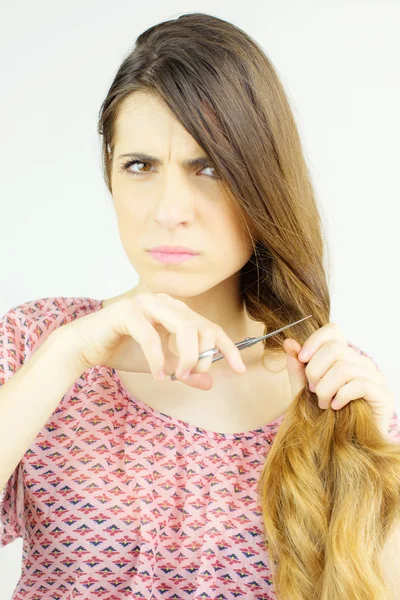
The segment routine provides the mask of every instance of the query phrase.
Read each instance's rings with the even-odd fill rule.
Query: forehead
[[[137,91],[131,94],[121,102],[116,118],[114,130],[114,145],[124,146],[128,152],[134,147],[138,149],[139,145],[145,150],[150,150],[149,145],[153,146],[153,150],[156,154],[155,142],[157,145],[157,152],[162,144],[174,140],[185,148],[185,152],[194,153],[198,152],[202,149],[176,118],[170,109],[156,96],[148,92]]]

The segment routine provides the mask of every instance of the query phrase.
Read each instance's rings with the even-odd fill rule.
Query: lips
[[[197,256],[197,254],[190,253],[184,252],[186,253],[180,252],[167,252],[151,251],[151,249],[148,253],[152,258],[162,263],[169,264],[179,264],[191,259],[195,259]]]
[[[154,247],[149,250],[151,252],[157,252],[173,254],[188,254],[195,255],[199,253],[195,250],[191,248],[183,246],[157,246],[159,247]]]

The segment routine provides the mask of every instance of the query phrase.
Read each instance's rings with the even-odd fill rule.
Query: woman
[[[121,300],[147,300],[149,312],[157,294],[182,316],[197,314],[215,324],[233,341],[270,332],[311,314],[311,318],[242,352],[247,371],[236,377],[227,361],[211,362],[197,360],[197,353],[214,346],[207,337],[196,339],[188,357],[178,346],[180,383],[167,379],[158,382],[148,373],[108,368],[85,355],[88,367],[63,398],[7,481],[2,505],[3,545],[24,536],[25,565],[14,598],[126,597],[139,598],[224,598],[316,600],[389,599],[391,540],[400,518],[400,438],[393,396],[372,359],[350,342],[330,319],[330,299],[324,266],[321,222],[295,122],[281,84],[270,61],[250,37],[226,21],[204,14],[187,14],[144,31],[120,67],[100,111],[99,132],[102,136],[105,180],[114,203],[122,244],[140,279],[138,285],[119,296],[101,301],[84,298],[47,298],[19,306],[3,317],[3,385],[38,347],[45,333],[85,322],[88,316],[122,306]],[[154,246],[185,245],[193,255],[177,263]]]

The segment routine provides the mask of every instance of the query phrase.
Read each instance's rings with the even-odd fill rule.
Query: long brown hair
[[[105,181],[110,192],[115,126],[122,100],[136,91],[149,91],[164,103],[212,160],[252,240],[254,254],[240,272],[241,297],[250,317],[265,324],[268,332],[311,314],[311,318],[287,330],[302,345],[314,331],[330,322],[330,298],[327,281],[326,245],[323,238],[321,220],[295,120],[283,87],[271,62],[255,41],[239,28],[219,18],[201,13],[191,13],[150,27],[139,36],[133,49],[124,59],[100,109],[98,131],[102,136],[102,157]],[[266,549],[270,555],[276,594],[283,600],[386,600],[388,596],[380,569],[379,556],[385,542],[400,519],[400,446],[384,439],[378,429],[369,406],[361,397],[337,411],[320,409],[306,385],[289,406],[263,467],[258,490],[262,504]],[[265,352],[280,354],[287,331],[264,340]]]

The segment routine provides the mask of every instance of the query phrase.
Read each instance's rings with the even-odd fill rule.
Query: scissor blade
[[[311,317],[313,315],[309,315],[295,322],[264,335],[259,337],[252,337],[242,341],[235,344],[238,348],[240,350],[253,345],[284,330],[301,322]],[[212,363],[222,359],[225,355],[218,354],[212,359]]]
[[[262,340],[272,336],[282,331],[303,321],[311,317],[313,315],[309,315],[309,316],[303,318],[295,322],[283,327],[279,329],[262,336],[254,338],[250,338],[246,341],[242,342],[239,343],[241,344],[245,344],[241,347],[245,347],[248,345],[250,346]]]

